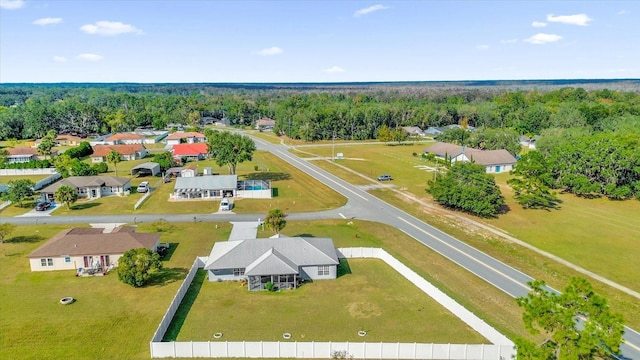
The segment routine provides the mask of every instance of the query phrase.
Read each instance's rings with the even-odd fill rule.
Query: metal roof
[[[256,261],[263,257],[264,264],[260,272],[269,266],[276,266],[276,259],[281,263],[279,266],[289,265],[302,266],[325,265],[335,265],[339,264],[335,248],[332,239],[326,238],[281,237],[283,238],[249,239],[215,243],[205,268],[209,270],[239,268],[248,268],[253,264],[257,267]],[[264,256],[271,250],[270,256]],[[268,259],[272,254],[275,258]]]
[[[206,190],[233,190],[237,189],[237,175],[207,175],[209,176],[186,177],[177,177],[174,187],[174,190],[178,190],[182,191],[189,190],[195,191]]]

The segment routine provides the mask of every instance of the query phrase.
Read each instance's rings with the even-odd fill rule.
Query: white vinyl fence
[[[33,168],[31,169],[0,169],[0,176],[13,176],[34,175],[48,175],[56,173],[56,168]]]
[[[289,341],[267,342],[196,341],[188,342],[161,342],[168,327],[198,268],[203,267],[206,260],[202,257],[196,260],[162,320],[150,344],[151,358],[179,357],[184,358],[200,357],[213,358],[316,358],[331,359],[336,352],[343,352],[346,356],[361,359],[447,359],[464,360],[468,359],[483,360],[502,360],[511,359],[515,354],[514,345],[512,341],[456,302],[385,251],[378,248],[339,248],[338,255],[342,258],[376,258],[382,260],[486,338],[494,344],[448,344],[348,342],[305,342]]]
[[[45,187],[63,177],[60,173],[55,172],[46,178],[35,183],[34,188],[34,190],[39,190]]]

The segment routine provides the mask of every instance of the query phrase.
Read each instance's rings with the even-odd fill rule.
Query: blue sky
[[[240,1],[64,0],[0,0],[0,82],[314,82],[527,79],[640,78],[640,1],[383,1]]]

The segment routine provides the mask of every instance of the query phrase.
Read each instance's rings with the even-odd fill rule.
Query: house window
[[[243,276],[245,272],[245,268],[234,268],[234,276]]]
[[[65,256],[64,260],[66,264],[67,263],[70,263],[71,261],[71,260],[70,256]]]
[[[329,274],[329,266],[318,266],[318,276],[328,276]]]
[[[53,266],[53,259],[51,258],[44,258],[42,259],[41,260],[41,265],[42,267]]]

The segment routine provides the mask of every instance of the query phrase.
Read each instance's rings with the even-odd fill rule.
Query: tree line
[[[588,91],[582,88],[563,88],[546,91],[530,90],[508,90],[504,88],[453,88],[387,87],[330,87],[306,88],[232,89],[175,85],[93,87],[89,84],[82,86],[13,86],[0,88],[0,140],[44,137],[51,128],[58,133],[94,134],[132,130],[137,127],[165,128],[169,124],[192,125],[200,124],[203,118],[224,119],[232,126],[252,126],[261,116],[276,119],[275,131],[280,134],[309,141],[337,138],[359,140],[377,138],[381,127],[418,126],[422,128],[464,123],[477,127],[514,129],[518,134],[541,134],[545,129],[583,127],[600,131],[640,116],[640,96],[638,92],[603,89]]]

